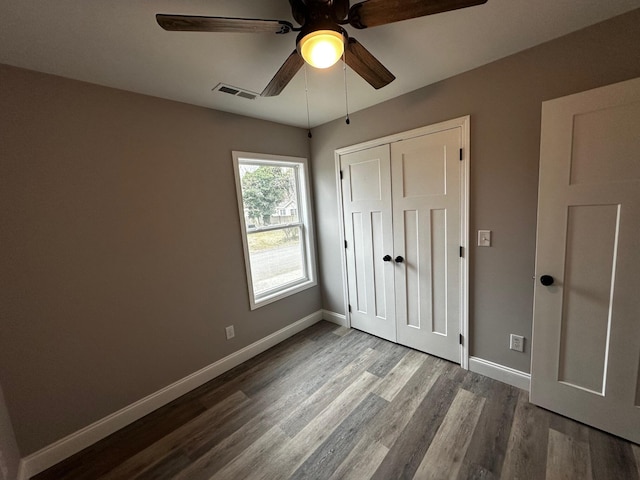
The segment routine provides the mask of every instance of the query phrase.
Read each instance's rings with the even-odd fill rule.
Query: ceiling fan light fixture
[[[316,68],[324,69],[333,66],[340,58],[344,51],[344,35],[340,32],[332,30],[316,30],[302,37],[299,43],[299,51],[304,60],[310,65]]]

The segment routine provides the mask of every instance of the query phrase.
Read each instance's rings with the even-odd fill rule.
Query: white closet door
[[[460,254],[461,222],[461,182],[462,168],[460,158],[462,143],[462,128],[453,128],[391,144],[394,236],[396,307],[396,318],[398,343],[459,363],[460,359],[460,314],[461,262]]]
[[[640,135],[640,78],[543,103],[536,267],[537,281],[535,286],[532,363],[531,402],[638,443],[640,439]]]
[[[351,310],[351,326],[391,341],[396,342],[395,308],[393,276],[394,265],[390,258],[393,253],[390,165],[389,145],[385,145],[341,156],[341,163],[345,233],[349,299]]]

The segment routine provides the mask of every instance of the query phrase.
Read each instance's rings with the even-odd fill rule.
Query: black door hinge
[[[461,246],[459,248],[459,254],[460,258],[464,258],[464,248],[465,247]]]
[[[463,150],[464,149],[460,148],[459,153],[459,160],[462,161],[463,159]]]
[[[348,306],[348,312],[351,313],[352,311],[350,303]]]
[[[347,240],[345,240],[344,243],[344,247],[345,249],[348,248],[347,245]]]
[[[342,181],[343,177],[343,172],[344,171],[340,170],[340,178]]]
[[[463,340],[464,338],[462,334],[459,334],[459,344],[462,345],[463,345]]]

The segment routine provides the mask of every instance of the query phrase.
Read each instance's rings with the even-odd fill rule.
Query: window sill
[[[254,297],[250,298],[250,305],[251,311],[261,307],[285,298],[310,288],[316,286],[317,282],[314,280],[309,280],[297,283],[288,288],[261,297],[257,299]]]

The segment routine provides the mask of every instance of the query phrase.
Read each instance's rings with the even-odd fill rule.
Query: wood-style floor
[[[352,330],[321,322],[304,331],[34,478],[38,480],[81,479],[182,479],[279,479],[557,479],[638,480],[640,473],[640,447],[531,405],[526,392],[462,369],[449,362]]]

